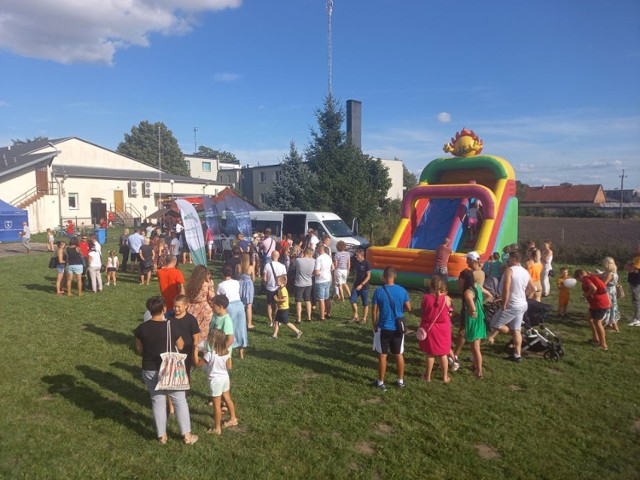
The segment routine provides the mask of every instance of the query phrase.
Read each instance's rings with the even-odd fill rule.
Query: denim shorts
[[[63,265],[58,265],[56,268],[58,274],[60,274],[64,273],[66,268],[65,264],[61,264]]]
[[[67,265],[66,269],[67,271],[67,273],[76,274],[78,275],[83,273],[83,266],[81,265]]]
[[[315,283],[314,286],[314,292],[317,300],[325,300],[329,298],[329,294],[331,282],[323,282],[321,283]]]

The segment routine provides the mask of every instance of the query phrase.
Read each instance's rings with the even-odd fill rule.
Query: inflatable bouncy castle
[[[454,154],[454,158],[439,158],[432,161],[424,168],[417,186],[407,191],[403,200],[400,223],[389,245],[369,248],[366,254],[372,268],[372,282],[381,283],[381,275],[385,267],[394,266],[398,272],[397,283],[407,287],[419,288],[428,286],[434,271],[435,250],[448,237],[453,252],[447,261],[449,290],[457,291],[456,281],[461,270],[466,269],[466,252],[477,251],[483,263],[495,252],[502,252],[504,247],[518,241],[518,200],[516,196],[516,181],[513,168],[505,159],[490,155],[481,155],[483,143],[472,130],[463,129],[444,146],[444,151]]]

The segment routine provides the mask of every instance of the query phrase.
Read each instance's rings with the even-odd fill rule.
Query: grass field
[[[407,338],[407,388],[380,392],[367,385],[375,376],[376,360],[371,348],[371,327],[342,322],[351,316],[346,304],[336,304],[334,321],[303,323],[304,336],[298,341],[285,330],[275,342],[263,316],[258,314],[245,360],[235,359],[231,382],[240,424],[215,438],[204,434],[212,422],[203,375],[196,371],[189,400],[193,430],[201,439],[195,446],[182,446],[175,421],[170,424],[170,442],[162,447],[155,439],[149,397],[140,379],[140,359],[134,354],[132,331],[142,318],[145,298],[158,293],[157,283],[141,287],[132,275],[121,275],[117,287],[105,287],[103,294],[69,298],[55,296],[54,272],[47,269],[48,255],[36,254],[0,258],[0,287],[4,293],[0,326],[1,377],[0,398],[0,478],[77,479],[231,478],[502,479],[640,479],[640,368],[639,364],[640,328],[626,327],[631,303],[622,301],[621,334],[609,334],[609,352],[598,351],[584,342],[590,335],[585,319],[586,305],[574,289],[569,320],[549,320],[549,327],[564,340],[566,357],[555,364],[533,354],[521,364],[508,363],[498,348],[485,347],[485,380],[476,380],[465,364],[448,385],[420,381],[424,360],[414,337]],[[414,310],[419,308],[420,292],[411,292]],[[254,311],[264,313],[264,300],[258,297]],[[387,382],[395,381],[393,364]]]

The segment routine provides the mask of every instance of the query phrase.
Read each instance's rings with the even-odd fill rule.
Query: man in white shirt
[[[286,275],[287,271],[285,265],[284,265],[278,261],[280,256],[279,252],[276,250],[271,253],[271,261],[264,268],[262,279],[266,283],[267,297],[267,315],[271,328],[273,325],[273,312],[276,305],[276,298],[278,289],[277,282],[277,278],[282,275]]]
[[[139,257],[138,258],[139,251],[142,246],[144,242],[144,234],[143,236],[144,229],[140,228],[141,229],[136,230],[133,234],[128,237],[128,241],[130,250],[131,270],[133,272],[135,271],[136,267]]]
[[[23,222],[23,228],[21,233],[20,233],[22,245],[25,247],[27,255],[28,254],[30,253],[32,249],[30,245],[30,236],[31,238],[30,228],[27,222]]]
[[[307,247],[310,248],[315,251],[319,241],[318,237],[315,235],[315,231],[311,228],[309,228],[307,235]]]
[[[314,270],[315,281],[314,288],[315,297],[320,306],[320,320],[325,320],[325,316],[326,300],[329,299],[332,276],[333,263],[330,255],[327,254],[324,244],[319,244],[316,248],[317,255]]]
[[[521,327],[524,315],[528,309],[527,299],[530,294],[536,291],[528,271],[520,265],[521,258],[519,251],[509,253],[508,266],[505,270],[501,282],[502,308],[495,314],[490,323],[492,331],[487,340],[491,345],[498,333],[509,333],[513,336],[514,352],[508,359],[515,362],[521,362],[521,348],[522,342]]]
[[[180,251],[180,247],[181,243],[179,237],[178,239],[175,232],[171,232],[170,237],[171,235],[170,248],[170,254],[174,257],[179,258]]]

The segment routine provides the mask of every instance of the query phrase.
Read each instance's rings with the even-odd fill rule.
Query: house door
[[[114,207],[116,212],[124,212],[124,192],[121,190],[115,190],[114,193]]]
[[[38,194],[49,194],[48,175],[47,167],[45,166],[40,168],[35,171],[36,177],[36,189]]]

